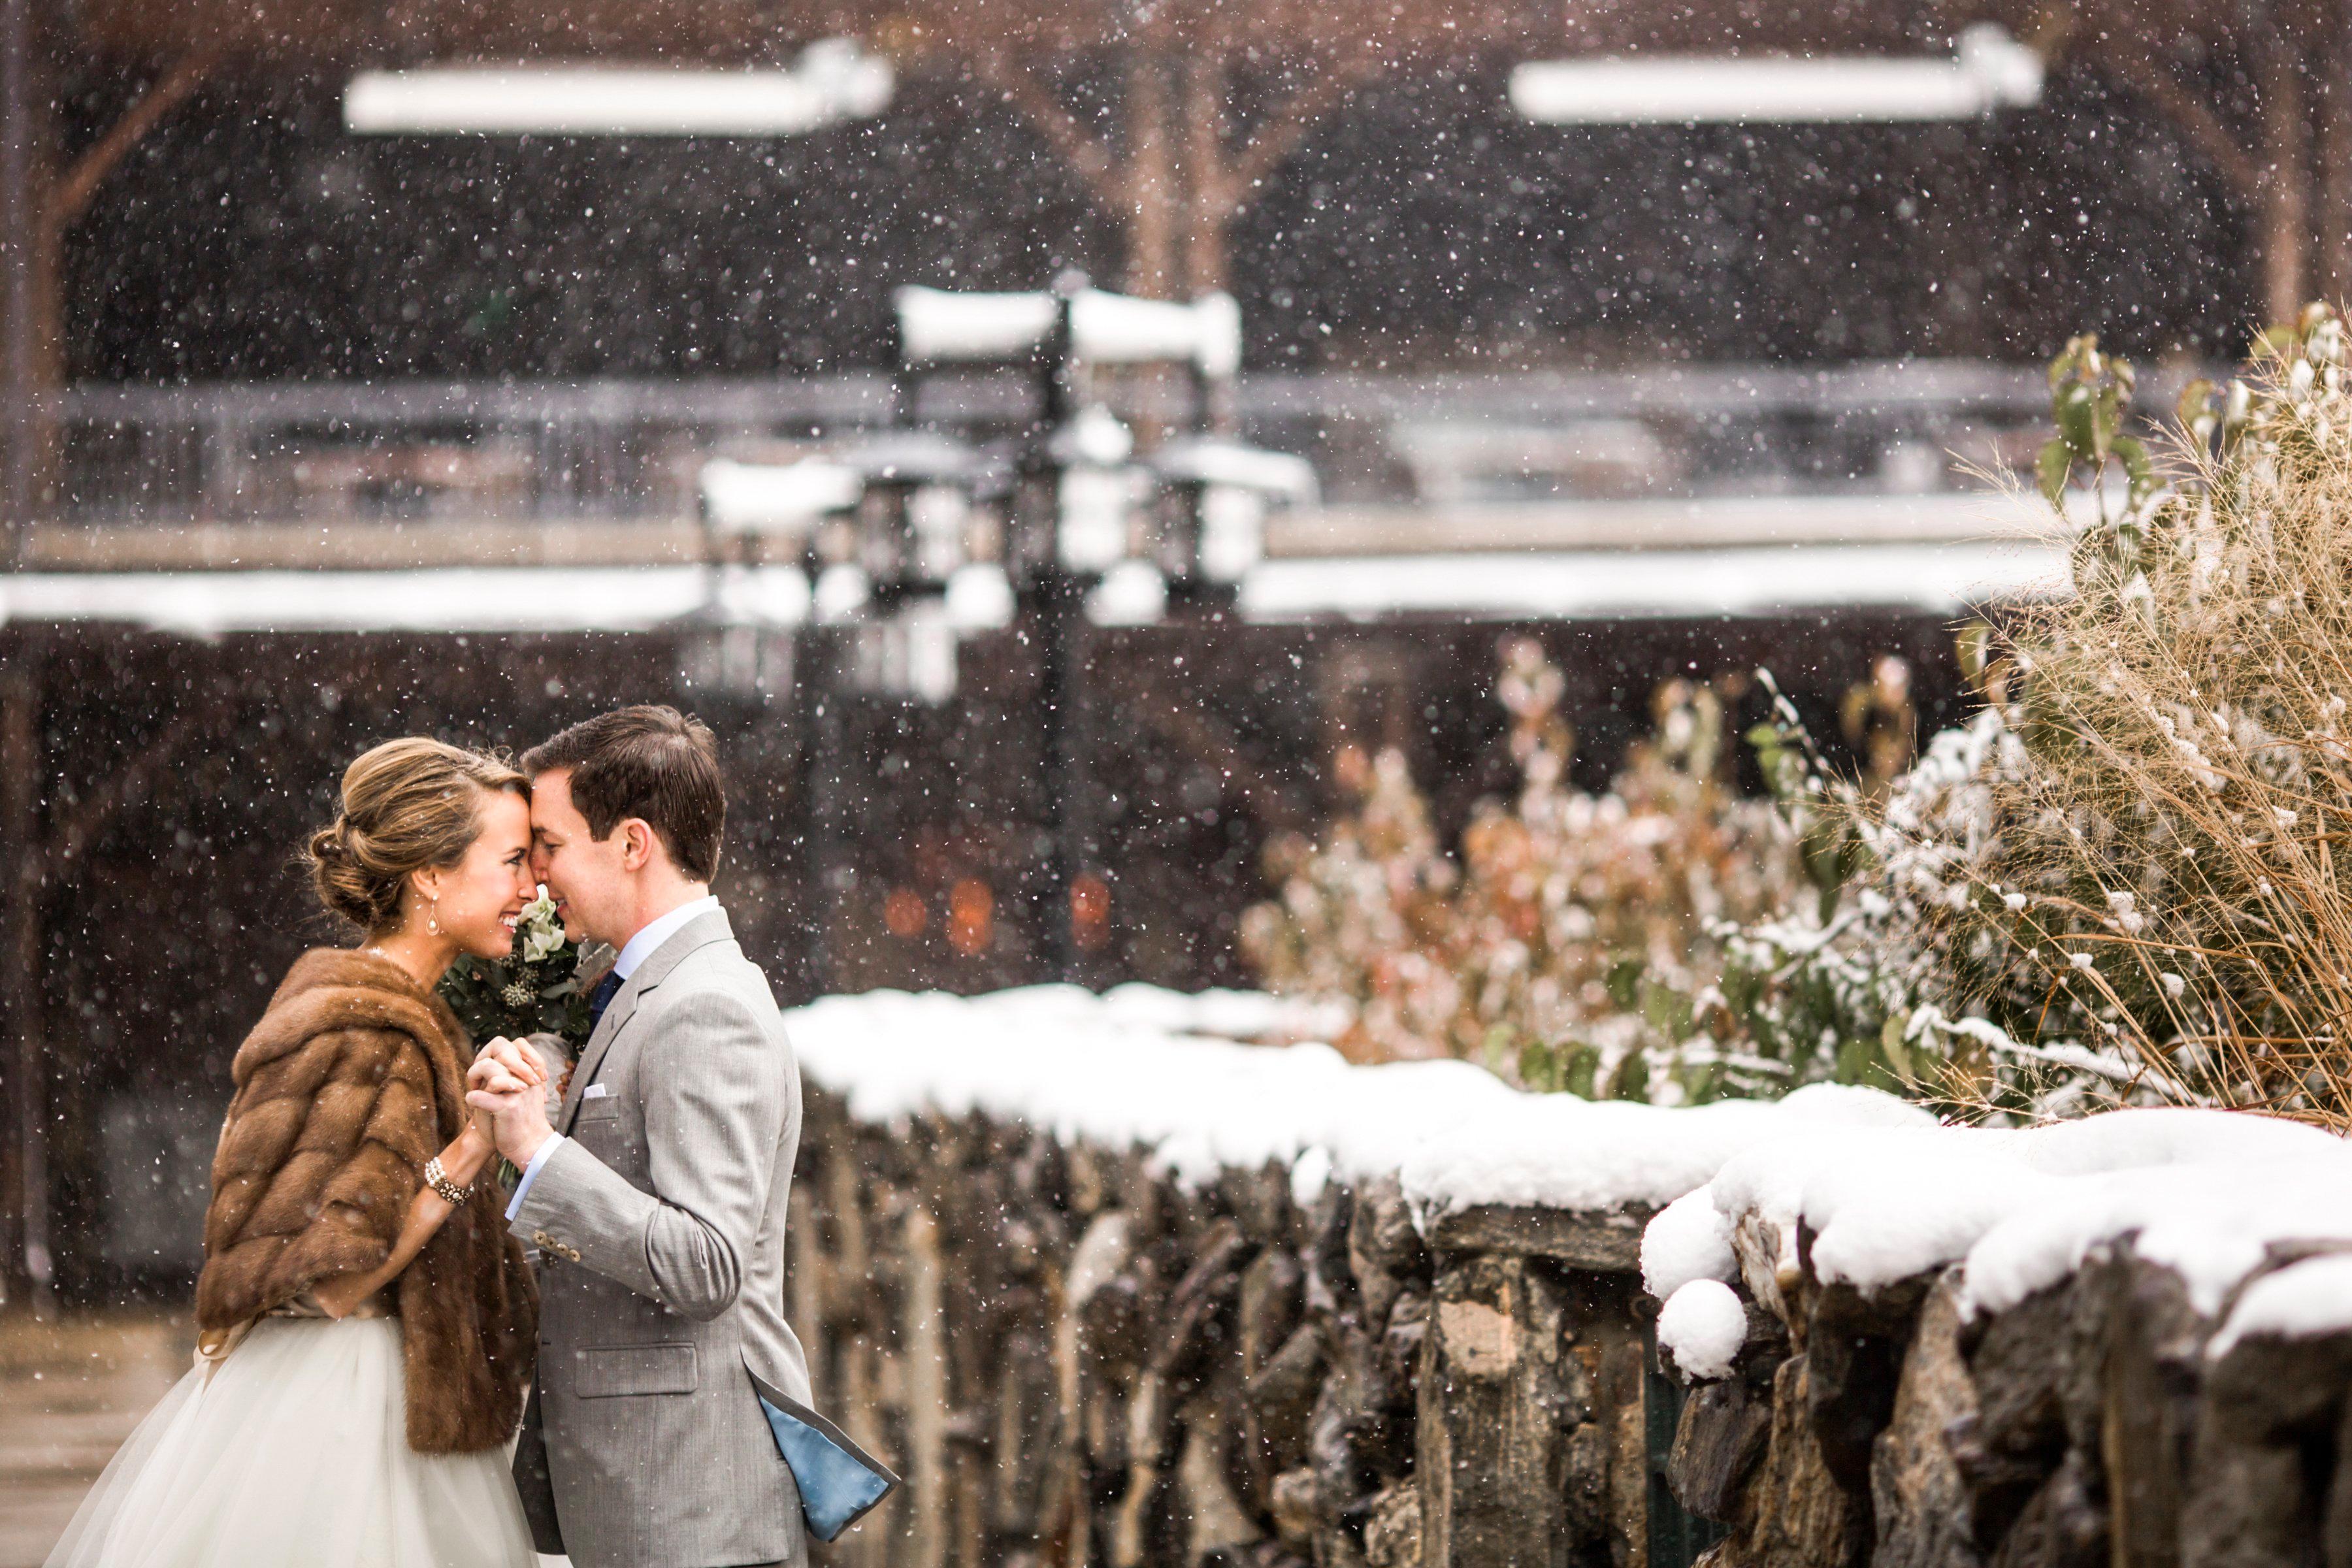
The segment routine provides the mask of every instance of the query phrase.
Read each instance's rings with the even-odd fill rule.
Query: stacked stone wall
[[[2066,1279],[2000,1313],[1969,1318],[1958,1265],[1866,1297],[1844,1285],[1821,1286],[1808,1263],[1772,1310],[1758,1310],[1734,1375],[1696,1386],[1685,1403],[1666,1473],[1693,1510],[1723,1521],[1730,1532],[1715,1561],[1786,1568],[1867,1563],[1878,1568],[2087,1568],[2108,1563],[2191,1568],[2352,1563],[2351,1334],[2250,1334],[2227,1342],[2215,1337],[2229,1310],[2200,1314],[2178,1272],[2137,1256],[2127,1239],[2096,1252]],[[2306,1255],[2281,1248],[2240,1289]]]
[[[2352,1338],[2245,1338],[2212,1356],[2218,1316],[2196,1311],[2179,1277],[2119,1244],[2009,1311],[1969,1321],[1953,1268],[1868,1293],[1816,1278],[1807,1236],[1786,1266],[1740,1243],[1749,1330],[1730,1376],[1692,1384],[1661,1372],[1638,1266],[1644,1214],[1489,1207],[1416,1217],[1392,1180],[1300,1191],[1279,1164],[1187,1185],[1148,1158],[977,1116],[861,1123],[837,1097],[813,1090],[793,1219],[792,1314],[808,1346],[818,1404],[905,1473],[906,1490],[828,1553],[853,1568],[1193,1564],[1258,1568],[1679,1568],[1692,1561],[1789,1568],[2352,1563]]]
[[[1289,1170],[1232,1171],[1197,1191],[1153,1170],[1143,1153],[1107,1151],[980,1118],[920,1117],[887,1130],[852,1121],[835,1097],[812,1092],[792,1226],[793,1313],[810,1354],[818,1403],[907,1475],[906,1491],[834,1550],[835,1561],[872,1568],[1061,1563],[1321,1565],[1398,1568],[1420,1563],[1647,1564],[1652,1472],[1645,1426],[1650,1358],[1637,1268],[1641,1217],[1475,1209],[1422,1230],[1392,1182],[1297,1194]]]

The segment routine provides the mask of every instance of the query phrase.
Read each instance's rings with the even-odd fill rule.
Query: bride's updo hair
[[[399,921],[402,889],[412,872],[457,865],[478,836],[482,797],[504,790],[529,799],[528,778],[499,758],[416,736],[375,745],[349,766],[341,784],[341,813],[333,824],[313,834],[306,848],[314,885],[324,906],[373,936],[389,932]]]

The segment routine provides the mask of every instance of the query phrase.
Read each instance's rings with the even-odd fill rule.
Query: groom
[[[804,1402],[809,1390],[803,1352],[782,1313],[786,1207],[802,1115],[798,1073],[764,975],[741,952],[709,885],[718,865],[725,801],[711,734],[701,723],[664,706],[611,711],[565,731],[523,757],[531,780],[534,866],[573,932],[615,946],[620,958],[591,1002],[595,1021],[553,1126],[520,1047],[494,1041],[469,1074],[470,1100],[494,1112],[498,1147],[522,1174],[507,1213],[511,1230],[537,1245],[543,1266],[537,1375],[514,1463],[539,1552],[567,1552],[581,1568],[689,1568],[807,1563],[798,1494],[753,1388],[751,1373]]]

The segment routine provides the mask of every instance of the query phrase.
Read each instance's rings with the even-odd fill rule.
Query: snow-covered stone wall
[[[2352,1147],[2327,1132],[2273,1119],[2206,1110],[2133,1110],[2029,1130],[1899,1129],[1841,1133],[1747,1149],[1651,1222],[1643,1249],[1645,1284],[1665,1302],[1657,1325],[1663,1356],[1698,1384],[1685,1408],[1668,1476],[1688,1507],[1729,1523],[1725,1562],[1973,1565],[1988,1563],[2274,1563],[2352,1561]]]
[[[1522,1094],[1458,1062],[1359,1067],[1312,1043],[1313,1016],[1263,995],[1124,989],[1037,988],[970,999],[885,993],[822,1001],[788,1017],[811,1094],[793,1220],[793,1316],[809,1343],[820,1403],[908,1472],[909,1487],[841,1553],[871,1568],[1017,1563],[1470,1565],[1586,1563],[1675,1568],[1718,1533],[1717,1562],[1789,1564],[2210,1561],[2219,1525],[2298,1559],[2352,1549],[2352,1488],[2331,1484],[2352,1370],[2352,1152],[2322,1131],[2221,1113],[2131,1112],[2026,1132],[1942,1129],[1916,1107],[1869,1091],[1819,1086],[1779,1102],[1675,1110]]]

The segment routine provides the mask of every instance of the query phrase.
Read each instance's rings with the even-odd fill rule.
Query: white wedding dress
[[[510,1475],[506,1447],[457,1455],[419,1455],[406,1444],[403,1331],[396,1316],[349,1317],[264,1317],[215,1367],[198,1366],[171,1390],[111,1460],[47,1560],[47,1568],[534,1568],[530,1535]]]

